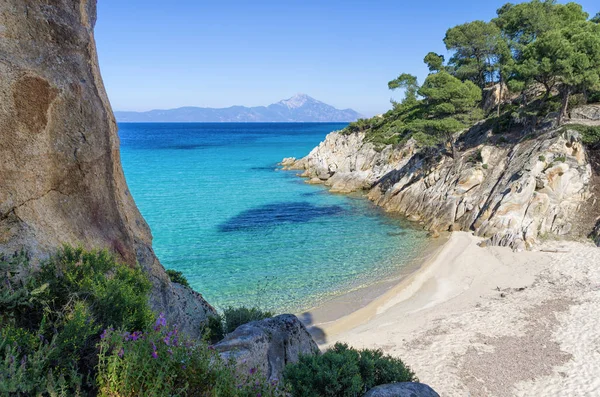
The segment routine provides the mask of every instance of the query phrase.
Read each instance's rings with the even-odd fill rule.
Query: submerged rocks
[[[63,244],[82,245],[88,248],[106,248],[113,252],[123,261],[132,265],[139,263],[153,282],[151,302],[154,310],[165,312],[169,319],[191,335],[196,337],[207,314],[215,311],[198,294],[173,286],[152,250],[150,230],[137,208],[129,191],[121,168],[117,127],[100,75],[93,32],[96,16],[96,0],[47,1],[35,0],[2,0],[0,8],[0,118],[0,252],[11,252],[22,249],[30,253],[34,260],[44,259]]]
[[[377,386],[368,391],[363,397],[439,397],[439,394],[433,390],[430,386],[421,383],[407,382],[402,382],[400,383],[396,383]]]
[[[586,211],[589,205],[592,170],[578,133],[567,129],[550,130],[512,144],[494,144],[480,125],[465,133],[466,138],[461,143],[462,150],[454,160],[441,149],[417,150],[413,141],[401,147],[388,146],[377,152],[371,144],[364,142],[364,134],[343,135],[337,132],[332,133],[306,157],[293,163],[305,169],[304,176],[315,176],[326,170],[330,176],[323,182],[335,192],[347,192],[366,189],[370,199],[388,211],[399,213],[414,221],[418,221],[434,234],[448,230],[473,230],[476,235],[488,238],[487,244],[509,246],[516,250],[526,249],[536,243],[538,237],[546,234],[565,235],[579,235],[590,232],[578,230],[576,216]]]
[[[285,364],[297,362],[299,355],[304,354],[319,354],[319,348],[298,318],[289,314],[285,314],[259,321],[250,322],[239,327],[214,346],[225,360],[234,359],[240,372],[247,373],[251,370],[256,369],[266,376],[269,381],[280,380]]]

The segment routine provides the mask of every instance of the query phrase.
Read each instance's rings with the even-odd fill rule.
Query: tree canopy
[[[450,55],[448,60],[441,54],[429,51],[423,59],[430,73],[420,87],[414,74],[403,73],[387,84],[391,90],[404,89],[404,98],[401,103],[394,102],[394,108],[381,117],[360,121],[349,126],[348,131],[366,131],[372,141],[387,144],[413,138],[426,145],[444,143],[452,145],[455,133],[468,127],[485,116],[499,119],[504,116],[521,120],[533,117],[533,126],[553,111],[557,111],[559,125],[568,115],[568,106],[573,95],[577,94],[577,103],[592,98],[600,98],[600,12],[593,19],[575,2],[560,4],[555,0],[533,0],[517,4],[508,3],[497,10],[497,17],[489,21],[472,21],[448,29],[443,41]],[[496,94],[494,113],[488,103],[484,112],[483,89]],[[499,130],[507,127],[505,123],[500,125]]]

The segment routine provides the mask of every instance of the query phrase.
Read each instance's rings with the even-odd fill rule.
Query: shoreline
[[[405,288],[435,260],[447,244],[452,233],[445,233],[439,236],[431,238],[420,255],[410,261],[393,276],[381,281],[349,291],[344,292],[308,309],[296,314],[316,340],[319,345],[324,345],[323,331],[327,331],[328,338],[334,336],[344,329],[365,322],[364,318],[365,314],[370,318],[374,314],[373,309],[388,301],[397,295],[399,291]]]
[[[483,240],[465,232],[453,232],[445,243],[417,270],[362,307],[340,318],[325,322],[315,322],[313,332],[320,336],[319,345],[325,348],[336,342],[345,342],[357,348],[380,348],[385,353],[400,358],[416,372],[420,380],[447,395],[471,396],[590,395],[600,392],[600,379],[594,376],[600,369],[600,354],[596,343],[600,338],[600,265],[600,249],[589,243],[570,241],[544,241],[532,251],[515,252],[505,247],[479,247],[478,243]]]

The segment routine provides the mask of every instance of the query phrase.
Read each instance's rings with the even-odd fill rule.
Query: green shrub
[[[4,325],[0,337],[0,396],[36,396],[40,395],[61,396],[79,395],[82,387],[82,376],[72,368],[66,371],[56,366],[52,359],[59,351],[54,337],[50,342],[40,334],[36,335],[22,329],[8,325]]]
[[[189,283],[185,277],[182,272],[170,269],[167,269],[166,272],[171,282],[177,283],[187,287],[190,287]]]
[[[252,308],[240,307],[237,308],[229,307],[224,310],[223,316],[224,320],[224,327],[225,333],[230,333],[240,326],[247,323],[268,318],[273,317],[273,313],[267,311],[263,311],[256,307]]]
[[[546,161],[546,157],[542,155],[541,154],[538,158],[539,161],[544,162]]]
[[[559,162],[565,162],[566,160],[566,156],[562,155],[563,156],[556,157],[554,160],[554,161]]]
[[[118,396],[123,397],[146,396],[154,397],[169,396],[275,396],[282,395],[275,385],[269,385],[262,375],[253,370],[246,374],[237,374],[231,364],[223,362],[215,351],[205,343],[188,340],[179,335],[177,329],[169,326],[161,315],[157,320],[154,328],[144,333],[140,332],[131,333],[109,329],[103,332],[100,347],[97,381],[100,396]]]
[[[223,339],[225,335],[224,326],[224,320],[222,316],[218,315],[214,315],[209,317],[207,323],[203,332],[204,336],[209,342],[214,344]]]
[[[151,284],[139,266],[133,267],[118,263],[113,256],[106,251],[86,251],[82,248],[76,248],[64,246],[53,259],[43,265],[38,276],[39,283],[48,284],[47,292],[51,312],[61,312],[72,300],[83,300],[89,305],[95,320],[103,329],[109,326],[122,328],[133,331],[145,329],[154,320],[154,315],[148,306],[148,295],[151,288]]]
[[[284,381],[292,395],[297,397],[320,396],[327,396],[336,397],[361,395],[375,386],[395,382],[411,382],[417,380],[414,373],[399,359],[384,355],[381,350],[357,350],[350,348],[345,344],[337,343],[333,348],[320,355],[307,355],[301,356],[298,363],[286,366],[284,373]]]
[[[129,330],[143,329],[152,323],[154,316],[148,305],[148,295],[151,285],[140,269],[121,264],[105,251],[86,252],[82,249],[64,246],[54,257],[42,264],[39,271],[34,271],[26,255],[21,253],[0,258],[0,267],[3,279],[0,285],[0,322],[2,343],[0,347],[1,376],[10,377],[11,381],[0,382],[7,385],[7,393],[34,395],[75,395],[95,390],[95,369],[97,362],[97,344],[101,329],[111,325]],[[30,379],[20,385],[11,380],[23,378]],[[15,360],[24,364],[19,367],[13,365]]]
[[[596,147],[600,145],[600,126],[589,126],[578,124],[570,124],[565,126],[563,130],[569,129],[574,130],[580,133],[582,142],[587,146],[592,147]]]
[[[484,164],[483,163],[482,168],[487,170],[489,168],[488,164]]]

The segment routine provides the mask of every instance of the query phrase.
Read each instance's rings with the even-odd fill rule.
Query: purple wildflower
[[[123,358],[124,354],[124,350],[122,347],[118,353],[118,357],[120,358]]]
[[[159,328],[166,326],[166,320],[164,316],[164,313],[160,313],[158,318],[157,318],[155,323],[154,330],[157,331],[161,329]]]
[[[256,373],[257,369],[254,367],[249,370],[250,375],[252,375]]]
[[[134,341],[136,341],[141,337],[142,333],[140,331],[136,331],[129,336],[129,340]]]
[[[173,351],[171,349],[167,349],[169,350],[167,351],[169,355],[173,355]]]
[[[158,357],[157,351],[154,350],[151,355],[153,357],[151,358],[157,359]]]

